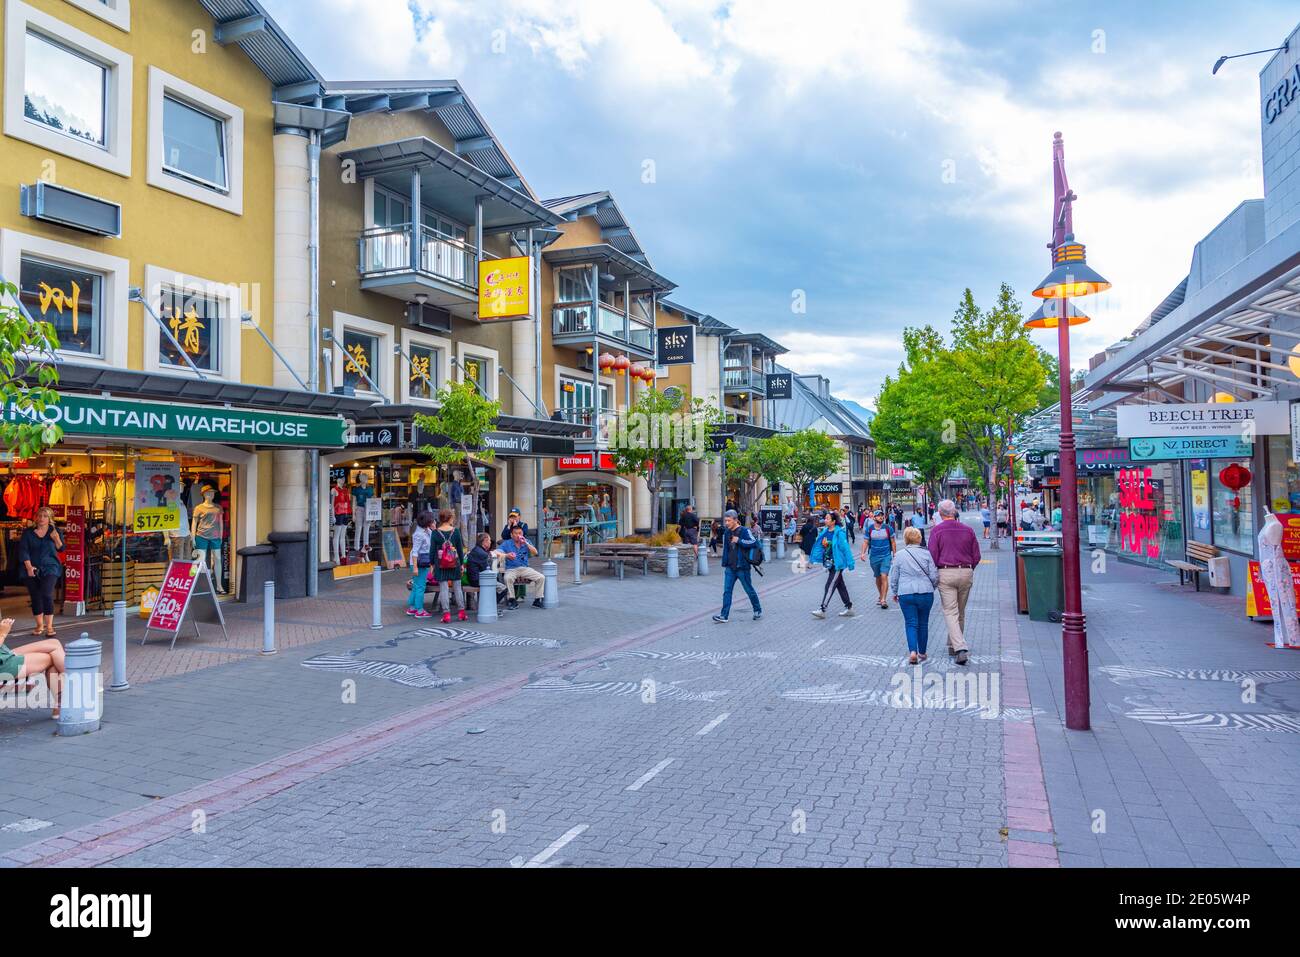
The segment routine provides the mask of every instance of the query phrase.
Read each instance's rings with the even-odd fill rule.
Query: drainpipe
[[[309,335],[307,382],[309,391],[319,391],[319,312],[320,308],[319,205],[321,134],[314,130],[310,135],[307,149],[309,170],[309,304],[308,313]],[[308,530],[308,560],[306,590],[309,597],[315,597],[318,593],[320,518],[320,449],[309,449]]]
[[[539,258],[539,248],[534,238],[534,230],[530,227],[527,232],[527,243],[531,280],[530,284],[534,327],[535,351],[535,378],[534,405],[541,405],[543,377],[542,371],[541,298]],[[545,524],[542,459],[538,456],[534,461],[534,474],[536,501],[537,531],[537,543],[539,550],[542,549]],[[549,558],[549,555],[542,555],[543,559]]]

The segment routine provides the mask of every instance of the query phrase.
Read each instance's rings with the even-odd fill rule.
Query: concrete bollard
[[[669,546],[666,555],[665,573],[667,578],[678,578],[680,575],[678,549],[674,546]]]
[[[371,630],[378,630],[383,628],[382,609],[382,571],[377,564],[372,573],[372,622],[370,626]]]
[[[113,625],[113,676],[109,691],[121,691],[128,690],[130,686],[126,677],[126,634],[127,612],[125,601],[115,601],[113,605],[112,617]]]
[[[776,556],[777,560],[781,560],[785,558],[786,554],[786,545],[784,535],[782,534],[776,536]]]
[[[771,537],[764,535],[762,542],[762,549],[765,562],[770,562],[772,559],[772,552]]]
[[[263,604],[263,644],[261,655],[267,656],[276,655],[275,638],[275,585],[274,581],[265,581],[264,585]]]
[[[477,614],[477,622],[482,623],[496,621],[498,617],[496,596],[497,586],[496,572],[489,569],[480,573]]]
[[[103,712],[103,685],[100,671],[102,647],[100,642],[89,638],[84,631],[79,639],[68,644],[65,649],[66,670],[61,695],[61,713],[58,723],[57,733],[61,736],[80,735],[99,731]]]
[[[558,586],[558,567],[554,561],[549,560],[542,565],[542,571],[544,578],[543,608],[548,609],[558,607],[559,603]]]
[[[579,540],[574,539],[574,575],[573,584],[582,584],[581,575],[581,570],[582,566],[581,559],[581,545]]]
[[[708,550],[706,546],[702,544],[697,547],[696,556],[696,576],[707,576],[709,573]]]

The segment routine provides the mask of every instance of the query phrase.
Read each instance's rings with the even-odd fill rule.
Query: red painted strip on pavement
[[[287,789],[440,726],[471,711],[499,702],[520,690],[534,675],[535,670],[505,678],[434,704],[417,707],[154,802],[86,826],[6,852],[1,857],[20,865],[80,867],[105,864],[190,830],[193,811],[202,811],[206,819],[244,808]],[[712,616],[712,609],[677,618],[647,632],[625,636],[548,669],[573,670],[584,664],[629,647],[652,642]],[[816,576],[799,576],[755,590],[764,597],[785,591]]]
[[[1035,726],[1032,717],[1025,723],[1003,722],[1004,797],[1008,829],[1042,834],[1051,838],[1051,844],[1010,838],[1007,842],[1007,864],[1011,868],[1032,867],[1056,868],[1060,867]],[[1027,678],[1023,664],[1005,660],[1002,672],[1001,699],[1006,707],[1031,707]],[[1018,616],[1000,617],[1000,636],[1003,658],[1021,659],[1022,655]],[[999,580],[998,598],[1003,607],[1014,607],[1011,581]]]

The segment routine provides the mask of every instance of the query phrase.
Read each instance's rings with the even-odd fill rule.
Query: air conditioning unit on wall
[[[594,355],[584,351],[579,354],[578,368],[588,372],[593,371],[594,365],[593,363]]]
[[[444,309],[426,304],[412,303],[407,306],[407,322],[411,327],[429,331],[446,332],[451,332],[451,313]]]

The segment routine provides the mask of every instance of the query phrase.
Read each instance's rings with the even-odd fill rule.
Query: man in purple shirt
[[[964,613],[973,580],[974,569],[980,562],[981,554],[977,536],[971,528],[959,519],[957,506],[951,499],[945,499],[938,504],[939,521],[931,533],[928,549],[939,571],[938,589],[948,632],[948,651],[950,656],[955,656],[958,665],[967,665],[968,651],[964,636]]]

